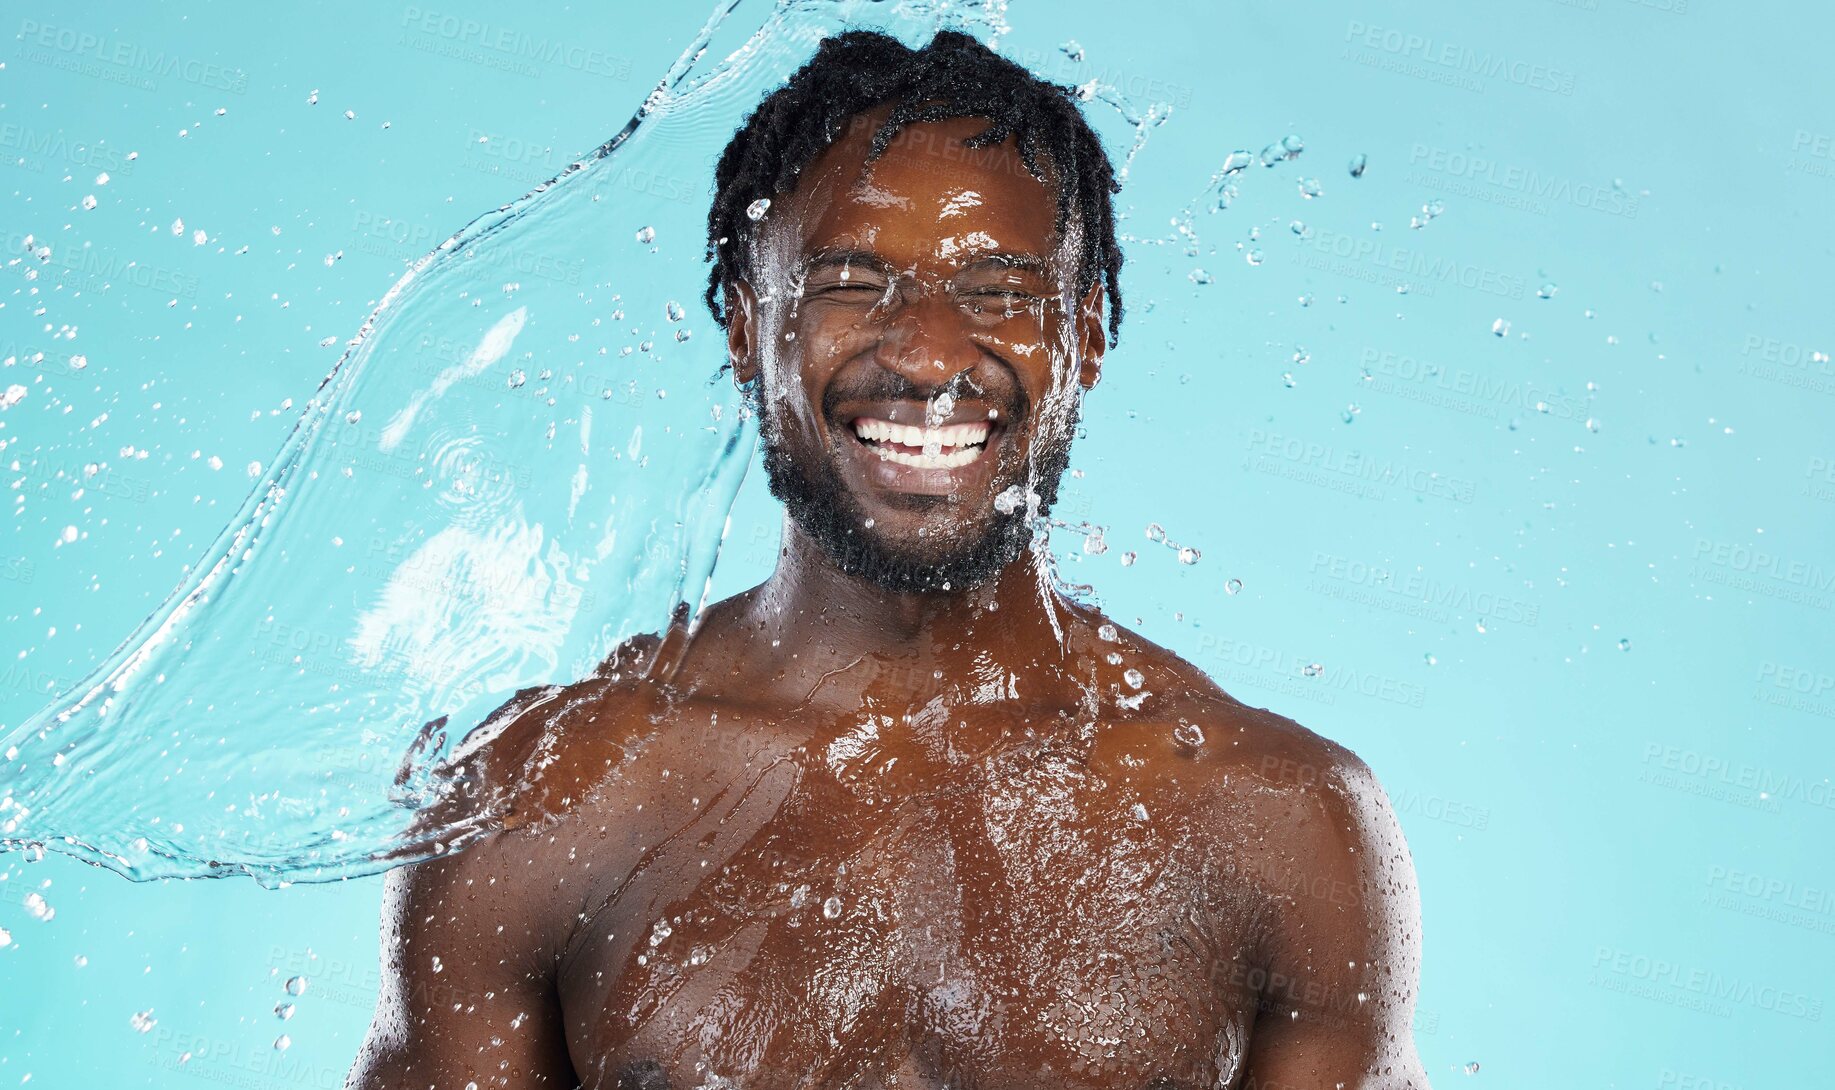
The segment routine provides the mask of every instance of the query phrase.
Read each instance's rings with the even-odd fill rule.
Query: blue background
[[[1835,988],[1835,640],[1835,438],[1828,267],[1835,230],[1834,18],[1819,6],[1736,7],[1725,0],[1135,4],[1018,2],[1004,51],[1060,80],[1104,79],[1136,101],[1173,105],[1133,162],[1125,193],[1130,319],[1094,396],[1063,516],[1108,526],[1106,554],[1063,547],[1066,575],[1251,703],[1272,707],[1354,748],[1387,784],[1421,877],[1426,961],[1415,1037],[1435,1081],[1669,1088],[1825,1083],[1835,1051],[1826,1004]],[[269,458],[337,351],[409,258],[564,167],[617,129],[707,16],[693,6],[327,5],[295,10],[225,4],[37,5],[0,40],[1,385],[26,391],[1,417],[0,723],[14,725],[80,676],[161,600],[247,492],[246,463]],[[361,1038],[376,990],[377,879],[270,891],[241,880],[132,884],[54,855],[35,861],[0,855],[0,1086],[338,1086]],[[24,236],[64,245],[73,233],[93,242],[97,301],[68,345],[36,313]],[[745,586],[767,570],[776,524],[754,477],[740,503],[715,593]],[[593,49],[581,63],[520,63],[443,32],[455,18]],[[1294,162],[1243,173],[1233,207],[1213,214],[1204,189],[1231,149],[1258,150],[1292,132],[1307,148]],[[1203,555],[1190,566],[1144,535],[1150,522]],[[296,973],[312,980],[289,1022],[272,1013]],[[1173,223],[1189,208],[1198,253],[1188,256]]]

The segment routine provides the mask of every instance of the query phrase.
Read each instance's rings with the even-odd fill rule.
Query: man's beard
[[[1027,469],[1023,462],[998,466],[992,483],[989,509],[979,531],[961,530],[973,536],[946,539],[936,531],[908,543],[887,540],[882,533],[866,525],[867,517],[844,482],[834,459],[816,451],[801,459],[787,448],[776,418],[768,408],[754,404],[760,415],[764,467],[771,494],[784,503],[789,515],[841,571],[893,592],[960,592],[987,583],[1017,559],[1032,541],[1034,515],[1042,519],[1056,501],[1060,481],[1068,466],[1077,413],[1075,405],[1062,428],[1033,428],[1031,490],[1038,495],[1037,509],[1029,511]],[[994,504],[991,498],[1017,484],[1018,505]],[[1002,448],[1003,463],[1017,447],[1017,435],[1009,434]],[[1023,392],[1020,405],[1007,420],[1029,420]],[[935,504],[954,506],[951,497],[933,497]]]

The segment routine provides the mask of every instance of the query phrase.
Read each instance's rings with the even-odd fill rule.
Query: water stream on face
[[[515,692],[590,676],[628,636],[660,629],[676,608],[703,606],[733,500],[753,455],[757,425],[723,370],[724,338],[693,302],[704,277],[705,202],[711,163],[746,111],[806,58],[819,38],[850,26],[875,26],[914,43],[950,26],[998,43],[1006,4],[785,0],[772,9],[724,1],[618,135],[523,197],[477,218],[411,266],[367,317],[221,535],[158,609],[86,678],[0,740],[0,844],[61,851],[135,879],[248,874],[267,884],[326,880],[378,870],[442,851],[459,830],[411,822],[443,793],[442,761]],[[1108,103],[1140,142],[1153,120],[1095,84],[1084,97]]]

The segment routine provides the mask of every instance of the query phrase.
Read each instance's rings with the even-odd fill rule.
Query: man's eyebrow
[[[982,255],[964,266],[964,271],[976,270],[986,267],[1006,268],[1032,271],[1044,274],[1052,271],[1051,264],[1046,259],[1035,254],[998,251]]]
[[[818,249],[804,263],[803,268],[806,273],[820,269],[836,267],[859,267],[887,274],[891,274],[892,266],[884,258],[872,251],[842,248],[838,249]]]

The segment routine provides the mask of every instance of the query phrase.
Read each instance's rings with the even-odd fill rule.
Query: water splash
[[[656,629],[680,606],[703,606],[732,500],[749,463],[757,429],[720,369],[720,337],[689,338],[701,321],[671,299],[701,280],[707,165],[750,106],[808,56],[816,41],[847,26],[877,26],[914,42],[948,26],[997,41],[1006,31],[1003,1],[781,0],[749,35],[729,24],[739,0],[724,0],[618,134],[521,198],[477,218],[411,266],[364,321],[274,457],[252,468],[254,485],[229,525],[162,605],[82,682],[0,740],[0,847],[61,851],[133,878],[250,874],[265,884],[338,879],[437,854],[460,843],[469,831],[412,824],[445,788],[441,762],[516,691],[592,675],[626,636]],[[731,52],[709,64],[715,42]]]

